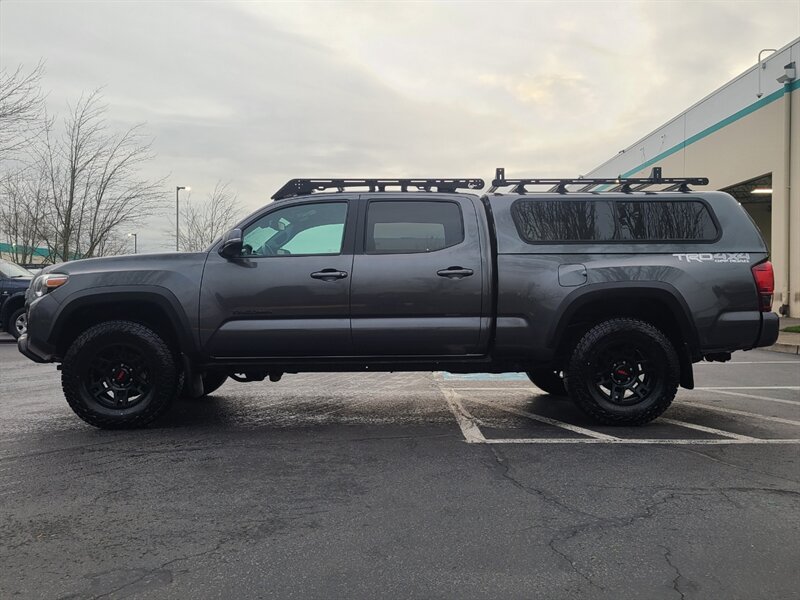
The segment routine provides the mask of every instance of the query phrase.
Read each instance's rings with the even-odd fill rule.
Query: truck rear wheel
[[[177,375],[174,357],[169,347],[157,333],[140,324],[127,321],[108,321],[89,328],[74,341],[65,355],[62,367],[62,387],[68,404],[80,418],[96,427],[112,429],[141,427],[151,422],[166,410],[177,392]]]
[[[596,325],[581,338],[574,349],[565,372],[565,386],[573,400],[584,412],[603,424],[631,425],[644,424],[658,417],[668,408],[676,395],[680,378],[679,358],[672,344],[660,330],[645,322],[630,318],[615,318]]]
[[[536,369],[527,372],[528,377],[534,385],[551,395],[560,396],[564,396],[567,394],[563,379],[560,371],[549,370],[545,369]]]

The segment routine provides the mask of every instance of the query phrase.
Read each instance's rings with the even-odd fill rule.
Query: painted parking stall
[[[463,375],[443,373],[438,374],[447,403],[467,443],[476,444],[610,444],[700,446],[729,445],[800,445],[800,361],[771,359],[767,356],[758,360],[742,359],[726,363],[701,363],[697,365],[697,381],[724,382],[731,369],[765,370],[770,381],[759,385],[700,385],[693,390],[681,390],[672,406],[663,416],[652,423],[637,427],[613,427],[593,425],[568,399],[551,396],[531,385],[524,373]]]

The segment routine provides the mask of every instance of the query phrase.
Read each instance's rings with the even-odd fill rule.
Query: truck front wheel
[[[596,325],[581,338],[574,349],[565,372],[566,389],[573,400],[583,411],[601,423],[624,425],[644,424],[660,416],[670,405],[676,395],[680,378],[679,357],[672,344],[662,332],[648,323],[633,318],[615,318]]]
[[[174,357],[168,346],[158,334],[144,325],[127,321],[108,321],[91,327],[81,334],[69,347],[62,364],[62,387],[67,401],[75,413],[86,422],[96,427],[112,429],[141,427],[151,422],[166,410],[177,392],[177,375]]]

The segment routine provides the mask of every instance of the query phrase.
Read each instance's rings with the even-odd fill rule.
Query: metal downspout
[[[785,121],[784,142],[784,164],[786,215],[784,226],[784,254],[785,258],[784,275],[784,288],[782,296],[782,305],[779,309],[779,313],[784,316],[789,316],[791,301],[792,282],[790,281],[791,273],[791,244],[790,240],[791,226],[791,211],[790,207],[791,189],[791,163],[792,149],[791,145],[792,115],[792,80],[788,80],[784,86]]]

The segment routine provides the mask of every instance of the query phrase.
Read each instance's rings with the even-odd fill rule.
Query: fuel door
[[[558,275],[559,284],[564,287],[573,287],[582,285],[587,282],[587,272],[586,267],[582,264],[563,264],[559,266]]]

